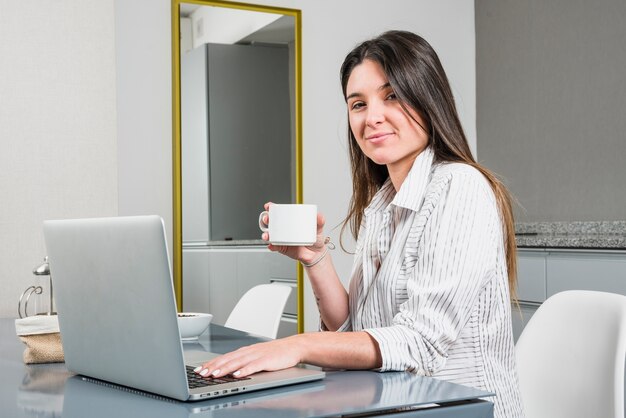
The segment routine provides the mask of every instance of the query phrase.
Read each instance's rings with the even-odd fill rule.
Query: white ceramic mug
[[[268,211],[263,211],[259,216],[259,226],[262,232],[269,232],[269,237],[270,243],[274,245],[297,246],[309,246],[314,244],[317,239],[317,206],[309,204],[271,204]],[[265,215],[269,216],[269,224],[262,222]]]

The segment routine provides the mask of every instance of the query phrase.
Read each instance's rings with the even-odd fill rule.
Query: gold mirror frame
[[[183,3],[230,8],[251,11],[289,15],[294,17],[295,36],[295,151],[296,203],[303,203],[302,178],[302,108],[301,39],[301,10],[217,0],[172,0],[172,80],[173,146],[172,151],[173,169],[173,271],[175,295],[178,309],[182,310],[183,305],[182,236],[182,199],[181,112],[180,48],[180,4]],[[303,267],[296,261],[297,277],[297,328],[299,333],[304,332]]]

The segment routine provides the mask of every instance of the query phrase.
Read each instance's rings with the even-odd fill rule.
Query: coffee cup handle
[[[262,232],[267,232],[268,230],[269,225],[264,222],[263,223],[263,218],[265,215],[269,215],[269,213],[268,211],[264,211],[260,213],[259,218],[259,227]]]

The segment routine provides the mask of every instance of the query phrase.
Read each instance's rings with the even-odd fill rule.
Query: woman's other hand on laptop
[[[295,338],[291,337],[285,338],[243,347],[237,350],[215,358],[201,366],[197,367],[194,371],[204,377],[218,377],[230,375],[239,378],[247,376],[260,371],[272,371],[285,369],[296,365],[301,362],[301,357],[298,343]]]
[[[218,357],[195,369],[195,372],[205,377],[219,377],[229,375],[241,378],[260,371],[272,371],[284,369],[294,366],[301,362],[327,368],[344,369],[367,369],[380,368],[382,364],[382,358],[378,344],[371,335],[364,331],[352,332],[335,332],[325,331],[299,334],[284,338],[247,346]]]

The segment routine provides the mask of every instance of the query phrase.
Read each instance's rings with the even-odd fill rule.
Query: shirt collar
[[[406,208],[414,211],[418,211],[422,203],[425,191],[428,184],[433,164],[434,154],[430,146],[420,153],[416,158],[407,176],[401,186],[400,190],[396,193],[389,177],[375,195],[363,214],[367,215],[372,212],[377,212],[383,210],[390,204],[397,206]]]
[[[429,146],[417,156],[410,171],[402,184],[400,189],[394,198],[392,203],[397,206],[406,208],[417,212],[421,207],[426,189],[429,182],[433,164],[434,154],[430,146]]]

